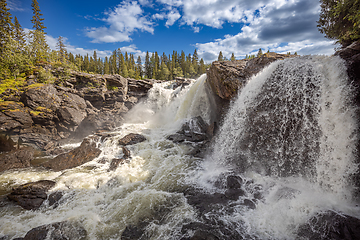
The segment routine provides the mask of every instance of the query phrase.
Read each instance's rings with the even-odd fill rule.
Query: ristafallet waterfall
[[[232,102],[229,109],[211,142],[204,145],[202,125],[212,125],[213,118],[212,107],[206,89],[206,75],[186,86],[174,86],[172,81],[155,84],[144,101],[135,106],[129,113],[124,124],[110,133],[108,138],[92,138],[102,151],[98,158],[79,167],[58,172],[30,169],[10,171],[0,175],[0,185],[3,189],[42,179],[55,180],[56,186],[50,191],[62,191],[64,195],[55,208],[46,202],[38,211],[26,211],[12,205],[0,208],[0,235],[12,239],[23,236],[31,229],[41,225],[64,221],[75,222],[86,230],[86,234],[75,239],[289,239],[312,239],[303,231],[306,224],[320,213],[329,211],[360,218],[360,209],[356,186],[353,179],[358,170],[356,146],[358,139],[357,109],[352,105],[353,89],[347,78],[346,69],[341,59],[336,57],[306,56],[274,62],[248,81]],[[118,140],[129,133],[139,133],[146,137],[146,141],[129,146],[132,158],[113,171],[108,170],[112,159],[122,157],[124,153],[118,144]],[[200,146],[208,146],[205,156],[199,157],[191,153]],[[168,137],[176,133],[186,135],[182,140],[175,141]],[[324,228],[320,235],[326,236],[328,229]],[[73,144],[63,148],[71,148],[77,146]]]

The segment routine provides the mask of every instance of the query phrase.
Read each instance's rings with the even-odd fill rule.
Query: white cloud
[[[22,4],[21,1],[17,0],[7,0],[7,7],[11,9],[9,10],[16,11],[23,11],[26,9],[22,8]]]
[[[134,1],[130,2],[124,2],[118,5],[112,10],[105,12],[106,17],[101,20],[110,26],[106,26],[96,28],[94,27],[86,29],[86,35],[94,40],[92,42],[108,42],[124,42],[132,40],[130,36],[135,32],[138,31],[144,31],[152,33],[154,32],[153,23],[144,16],[143,15],[143,11],[138,3]]]
[[[219,51],[222,51],[223,55],[229,58],[232,52],[236,57],[241,58],[250,53],[251,54],[257,53],[258,49],[274,51],[281,53],[292,52],[297,52],[300,54],[333,54],[334,50],[333,41],[326,40],[318,31],[316,25],[319,9],[319,3],[309,0],[276,0],[262,6],[258,9],[252,9],[244,12],[244,21],[245,25],[241,28],[241,32],[235,35],[226,35],[222,38],[214,41],[202,44],[196,44],[199,55],[209,62],[217,58]]]
[[[168,19],[165,25],[166,26],[168,27],[173,25],[181,16],[178,11],[174,10],[176,11],[172,10],[171,12],[167,14],[167,19]]]

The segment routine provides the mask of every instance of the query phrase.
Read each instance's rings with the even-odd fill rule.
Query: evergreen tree
[[[21,50],[23,50],[25,48],[26,42],[25,37],[25,33],[22,27],[18,21],[17,17],[15,15],[14,22],[14,37],[15,39],[18,43]]]
[[[151,70],[151,66],[149,53],[147,50],[145,60],[145,78],[151,78],[152,75]]]
[[[7,6],[6,0],[0,0],[0,52],[1,56],[5,50],[5,46],[9,41],[9,40],[12,36],[12,31],[13,25],[11,19],[12,19],[11,14],[9,11],[10,10]]]
[[[233,61],[237,60],[236,59],[234,53],[232,53],[230,60]]]
[[[66,58],[65,59],[66,49],[64,42],[64,40],[62,36],[60,36],[58,37],[57,48],[59,52],[59,58],[60,62],[64,63]]]
[[[170,72],[167,67],[167,66],[164,61],[161,64],[160,70],[158,75],[158,79],[165,80],[169,80]]]
[[[222,51],[219,52],[218,61],[224,61],[224,57],[223,56]]]
[[[46,28],[43,23],[44,18],[41,18],[42,14],[41,14],[39,6],[37,0],[32,0],[33,17],[32,17],[31,21],[33,24],[33,30],[29,33],[31,33],[31,41],[30,39],[31,46],[31,50],[34,57],[35,61],[45,60],[48,54],[49,47],[48,46],[46,42],[44,29]]]
[[[192,66],[194,69],[194,70],[196,73],[197,75],[199,72],[199,63],[197,50],[195,48],[192,58]]]
[[[261,47],[258,51],[257,56],[257,57],[261,57],[263,54]]]
[[[206,68],[203,58],[201,58],[199,65],[200,65],[199,68],[199,74],[204,74],[206,72]]]
[[[185,53],[186,52],[182,51],[180,57],[179,62],[180,60],[180,66],[182,70],[182,72],[185,76],[186,72],[186,60]]]
[[[343,1],[327,0],[320,0],[321,4],[321,11],[320,16],[317,27],[321,33],[325,34],[326,37],[330,39],[335,39],[341,44],[345,47],[351,44],[351,43],[360,39],[360,0],[347,0]]]
[[[140,79],[142,79],[143,75],[142,62],[141,58],[142,57],[138,56],[137,60],[136,64],[137,62],[137,68],[138,74]]]

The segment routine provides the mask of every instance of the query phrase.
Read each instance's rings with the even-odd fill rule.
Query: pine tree
[[[59,54],[59,58],[60,62],[64,63],[66,58],[65,56],[66,52],[66,46],[65,48],[64,40],[62,36],[59,36],[58,38],[57,47]]]
[[[142,79],[144,73],[143,72],[142,65],[142,61],[140,56],[138,56],[137,60],[136,64],[137,62],[137,67],[139,75],[139,78]]]
[[[257,57],[261,57],[263,54],[261,47],[258,51],[257,56]]]
[[[206,66],[205,66],[203,58],[201,58],[199,65],[200,65],[199,68],[199,74],[204,74],[206,71]]]
[[[223,56],[222,51],[219,52],[218,61],[224,61],[224,57]]]
[[[151,78],[152,75],[151,70],[151,66],[149,53],[147,50],[145,60],[145,78]]]
[[[9,40],[12,36],[12,31],[13,25],[11,19],[12,19],[11,14],[9,11],[10,10],[7,6],[6,0],[0,0],[0,52],[1,56],[5,50],[5,46]]]
[[[18,21],[17,17],[15,15],[14,22],[14,38],[19,44],[20,50],[23,50],[26,44],[25,35],[25,33],[22,27]]]
[[[46,42],[44,29],[46,28],[43,23],[44,18],[41,18],[42,14],[41,14],[39,6],[37,0],[32,0],[33,17],[32,17],[31,21],[33,24],[33,29],[31,32],[31,41],[30,39],[32,53],[34,56],[35,61],[38,61],[45,60],[48,54],[49,47],[48,46]]]
[[[230,60],[233,61],[237,60],[236,59],[234,53],[232,53]]]

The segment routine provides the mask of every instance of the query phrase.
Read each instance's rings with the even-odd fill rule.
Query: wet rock
[[[123,164],[127,161],[124,159],[113,159],[110,164],[110,166],[108,170],[109,171],[115,171],[120,164]]]
[[[2,172],[11,169],[24,168],[29,167],[31,166],[30,162],[34,159],[34,154],[35,150],[34,149],[30,147],[20,149],[16,149],[10,152],[4,153],[0,155],[0,172]]]
[[[85,240],[87,236],[87,233],[85,229],[79,223],[67,221],[63,221],[65,222],[59,222],[41,226],[35,228],[31,230],[25,235],[24,240],[43,240],[47,239],[56,240]]]
[[[323,240],[328,239],[336,240],[345,239],[352,240],[359,239],[360,233],[360,219],[343,214],[335,213],[337,212],[327,211],[329,212],[320,213],[309,219],[307,223],[300,227],[298,232],[298,236],[303,239]]]
[[[242,178],[238,176],[233,176],[231,175],[227,177],[227,189],[237,189],[241,188],[242,182],[243,182]]]
[[[61,170],[73,168],[81,165],[92,160],[100,155],[101,151],[101,150],[97,148],[96,144],[93,140],[89,139],[84,139],[80,146],[67,153],[62,154],[49,161],[42,164],[40,165],[46,168],[51,169],[55,171],[61,171]]]
[[[254,203],[255,202],[249,199],[245,199],[243,203],[243,205],[244,205],[251,209],[256,209],[256,204]]]
[[[153,84],[153,80],[143,80],[127,79],[128,81],[128,95],[130,96],[134,96],[138,98],[140,98],[146,96],[148,91],[152,88]]]
[[[213,193],[213,194],[194,191],[190,191],[185,194],[185,196],[187,199],[189,204],[193,206],[197,209],[198,209],[201,214],[203,214],[212,210],[213,209],[213,205],[218,204],[225,204],[229,201],[225,194],[217,193]]]
[[[144,235],[145,231],[146,228],[149,223],[147,222],[142,222],[137,225],[127,225],[121,236],[121,240],[136,240],[143,239],[142,236]]]
[[[240,196],[244,196],[245,195],[245,191],[241,189],[229,189],[225,191],[225,194],[226,198],[230,199],[231,200],[238,200]]]
[[[191,119],[184,123],[179,131],[167,137],[167,139],[168,139],[176,143],[180,143],[185,141],[192,142],[201,142],[209,139],[208,130],[208,126],[203,119],[199,116],[197,117],[191,118]]]
[[[25,209],[30,210],[34,210],[39,208],[43,202],[47,199],[47,194],[45,193],[57,184],[53,181],[47,180],[39,180],[41,181],[30,183],[24,184],[14,189],[13,190],[8,196],[9,199],[16,202],[17,204]]]
[[[136,144],[141,142],[146,141],[146,137],[142,136],[144,135],[131,133],[127,135],[119,140],[119,145],[123,145],[123,146]]]
[[[48,198],[49,206],[53,206],[55,209],[59,204],[59,203],[62,198],[64,194],[62,191],[57,191],[52,193],[51,193]]]
[[[130,158],[131,154],[130,150],[126,147],[124,146],[123,145],[122,149],[124,156],[125,160],[126,159]]]
[[[0,134],[0,152],[4,152],[14,150],[15,148],[15,143],[8,135]]]
[[[3,101],[5,102],[0,102],[0,109],[1,113],[0,118],[0,123],[4,126],[1,126],[1,130],[6,131],[21,127],[22,128],[27,128],[32,126],[33,122],[33,121],[28,110],[24,106],[21,102]]]

